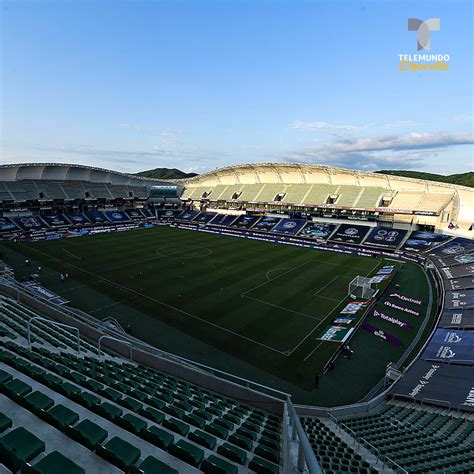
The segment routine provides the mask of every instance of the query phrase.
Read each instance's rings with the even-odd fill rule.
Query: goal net
[[[348,295],[355,299],[362,299],[367,300],[371,298],[375,295],[376,291],[376,284],[372,282],[372,279],[370,278],[360,276],[356,276],[349,284]]]

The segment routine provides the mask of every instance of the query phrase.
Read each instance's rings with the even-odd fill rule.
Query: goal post
[[[348,295],[355,299],[362,299],[366,300],[370,299],[374,296],[377,291],[376,285],[371,278],[365,277],[358,275],[349,283],[348,291]]]

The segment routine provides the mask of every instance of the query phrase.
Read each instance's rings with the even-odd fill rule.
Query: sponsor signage
[[[33,281],[23,282],[22,284],[25,288],[36,296],[47,301],[58,305],[62,305],[70,302],[69,301],[60,296],[53,292],[42,286],[37,282]]]
[[[418,316],[419,316],[420,313],[407,307],[399,305],[399,304],[392,303],[391,301],[384,301],[383,303],[384,305],[393,309],[401,311],[411,315]]]
[[[108,220],[102,211],[98,211],[94,210],[95,211],[89,211],[84,214],[94,223],[105,223],[109,222]]]
[[[360,244],[371,228],[366,226],[353,225],[349,224],[341,224],[337,230],[333,233],[330,240],[337,242],[342,242],[356,244]]]
[[[303,227],[307,221],[300,219],[283,219],[273,228],[272,232],[283,234],[289,234],[294,235],[298,233]]]
[[[378,247],[391,248],[397,248],[400,244],[408,231],[403,230],[390,228],[380,227],[373,228],[364,242],[364,245],[369,245]]]
[[[218,214],[211,220],[210,224],[218,226],[230,226],[237,218],[238,217],[234,215]]]
[[[442,273],[444,274],[447,279],[456,278],[465,276],[474,275],[474,264],[469,264],[465,265],[459,265],[451,267],[447,267],[441,268]]]
[[[204,224],[208,222],[214,218],[216,214],[211,212],[202,212],[199,214],[194,218],[194,222],[198,222]]]
[[[437,248],[437,249],[432,253],[441,257],[461,255],[470,252],[474,250],[474,244],[473,240],[464,238],[456,238],[452,240],[444,245]]]
[[[332,321],[336,324],[351,324],[357,319],[354,317],[340,317]]]
[[[445,309],[470,308],[474,308],[474,289],[468,289],[464,290],[447,291],[445,294]]]
[[[402,328],[407,330],[411,328],[411,324],[408,322],[404,320],[386,314],[376,309],[374,309],[372,315],[374,317],[388,322],[394,325]]]
[[[309,222],[301,231],[299,235],[303,237],[308,238],[320,240],[327,240],[334,230],[335,230],[336,226],[335,224],[330,224],[314,222]]]
[[[17,226],[11,222],[8,218],[4,217],[0,217],[0,232],[8,232],[16,230],[18,230]]]
[[[43,218],[49,225],[53,227],[56,226],[62,226],[69,225],[69,223],[66,219],[64,215],[60,214],[47,214],[43,216]]]
[[[412,303],[417,305],[421,305],[422,303],[422,301],[418,299],[399,294],[400,293],[394,292],[393,292],[389,294],[389,297],[394,298],[396,298],[404,302]]]
[[[364,321],[361,328],[368,332],[373,334],[382,340],[391,344],[392,345],[399,347],[402,345],[400,339],[381,329],[368,323],[369,322]]]
[[[442,327],[474,327],[474,309],[460,309],[458,310],[446,310],[442,313],[439,324]]]
[[[342,314],[353,314],[357,313],[360,309],[367,305],[367,303],[365,302],[350,302],[350,303],[346,305],[344,309],[339,313]]]
[[[105,214],[108,219],[112,222],[129,222],[130,220],[128,216],[122,211],[105,211]]]
[[[128,217],[133,220],[138,220],[143,219],[144,216],[140,210],[141,209],[131,209],[125,211]]]
[[[239,228],[248,229],[254,225],[260,218],[259,216],[253,215],[240,215],[231,225],[231,227],[235,227]]]
[[[434,404],[438,403],[445,408],[448,402],[451,407],[474,412],[474,366],[466,366],[450,364],[434,363],[422,360],[417,360],[408,371],[394,387],[391,394],[413,398],[420,400],[428,400]]]
[[[36,230],[47,229],[48,225],[38,216],[21,216],[17,217],[10,218],[19,226],[25,230]]]
[[[447,289],[456,290],[470,289],[474,288],[474,276],[466,276],[459,278],[455,279],[451,279],[445,280],[445,285],[449,288]]]
[[[424,351],[421,358],[425,360],[435,360],[455,362],[459,364],[465,364],[469,365],[474,364],[474,331],[438,328],[428,345]]]
[[[272,216],[265,216],[256,223],[253,227],[253,229],[263,231],[270,231],[280,222],[281,218]]]
[[[319,340],[328,341],[339,342],[344,343],[348,339],[350,335],[353,331],[353,328],[349,328],[341,326],[327,326],[317,339]]]
[[[429,250],[438,245],[452,238],[453,237],[442,234],[433,233],[422,231],[414,231],[405,242],[402,249],[417,252]]]

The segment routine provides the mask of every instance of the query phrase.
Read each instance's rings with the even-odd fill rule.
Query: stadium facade
[[[474,190],[467,187],[416,179],[364,172],[319,165],[274,163],[261,163],[226,167],[182,181],[185,188],[181,198],[197,202],[209,203],[209,207],[233,207],[239,205],[248,210],[320,210],[325,212],[346,213],[353,211],[411,225],[427,226],[433,230],[451,232],[455,224],[460,235],[469,236],[474,219]]]

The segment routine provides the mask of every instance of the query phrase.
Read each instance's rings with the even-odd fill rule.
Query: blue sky
[[[1,163],[54,161],[85,164],[131,172],[157,167],[173,167],[200,172],[236,163],[279,161],[318,163],[367,170],[405,168],[446,174],[474,170],[473,106],[473,3],[469,1],[297,1],[198,1],[14,1],[2,0],[1,6]],[[407,31],[407,18],[440,18],[442,30],[431,33],[431,50],[419,53],[450,54],[449,71],[400,72],[398,54],[416,54],[416,32]]]

